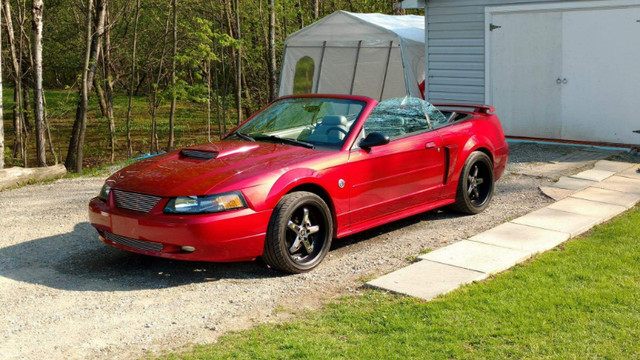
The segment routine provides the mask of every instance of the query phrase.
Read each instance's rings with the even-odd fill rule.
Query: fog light
[[[193,252],[195,251],[195,247],[189,246],[182,246],[181,249],[182,251],[187,252]]]

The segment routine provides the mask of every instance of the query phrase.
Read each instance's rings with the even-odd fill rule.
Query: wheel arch
[[[327,205],[330,210],[333,224],[333,236],[336,237],[338,227],[336,210],[334,202],[328,190],[322,184],[322,180],[319,173],[310,169],[295,169],[284,174],[276,181],[266,199],[266,206],[273,209],[283,197],[288,194],[299,191],[306,191],[314,194],[320,197]]]
[[[320,197],[327,205],[330,211],[332,219],[333,225],[333,236],[335,239],[337,232],[337,221],[335,207],[331,198],[328,192],[320,185],[316,183],[310,182],[304,182],[294,186],[286,192],[283,196],[287,194],[296,192],[300,191],[304,191],[312,193]]]

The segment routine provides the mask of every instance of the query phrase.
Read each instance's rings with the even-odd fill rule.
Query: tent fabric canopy
[[[367,96],[379,100],[405,96],[422,97],[419,85],[425,77],[424,17],[409,15],[399,16],[376,14],[359,14],[342,11],[338,11],[289,36],[285,42],[284,58],[280,81],[280,96],[302,93],[346,94]]]

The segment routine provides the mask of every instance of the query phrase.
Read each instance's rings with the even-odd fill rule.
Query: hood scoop
[[[202,160],[207,160],[214,159],[218,156],[218,152],[198,150],[184,149],[180,151],[180,157],[184,158],[188,158]]]

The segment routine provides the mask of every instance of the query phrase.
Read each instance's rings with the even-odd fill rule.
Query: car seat
[[[323,117],[322,121],[318,124],[312,133],[306,137],[305,141],[324,143],[329,143],[333,144],[340,143],[345,139],[348,133],[349,129],[347,125],[347,119],[345,116],[337,115],[330,115]]]

